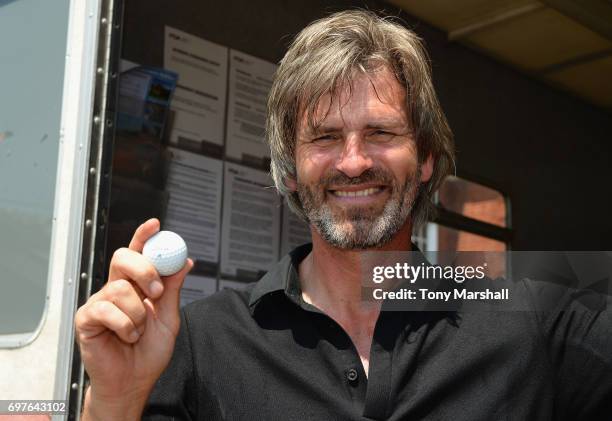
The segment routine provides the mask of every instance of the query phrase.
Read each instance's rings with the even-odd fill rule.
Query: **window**
[[[510,248],[511,232],[509,220],[509,212],[508,199],[500,192],[488,186],[454,176],[448,176],[438,192],[435,200],[438,210],[438,218],[429,224],[412,238],[423,251],[505,251]]]
[[[2,68],[0,83],[0,289],[0,346],[20,346],[32,339],[41,324],[47,301],[48,273],[60,134],[60,123],[65,61],[69,1],[22,0],[18,1],[0,1],[0,61]]]
[[[491,188],[454,176],[449,176],[445,180],[438,193],[438,202],[441,207],[451,212],[462,215],[468,218],[503,227],[507,227],[507,218],[506,201],[503,195],[499,192]]]

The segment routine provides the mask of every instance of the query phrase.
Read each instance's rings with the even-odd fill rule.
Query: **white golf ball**
[[[186,243],[178,234],[170,231],[160,231],[147,240],[144,246],[142,254],[153,264],[160,276],[168,276],[176,273],[184,267],[188,254]]]

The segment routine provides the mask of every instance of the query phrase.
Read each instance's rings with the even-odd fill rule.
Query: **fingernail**
[[[158,281],[153,281],[150,285],[150,292],[152,296],[156,297],[162,294],[163,290],[163,285]]]
[[[136,330],[135,330],[131,332],[129,336],[130,341],[134,342],[138,340],[140,336],[140,333]]]

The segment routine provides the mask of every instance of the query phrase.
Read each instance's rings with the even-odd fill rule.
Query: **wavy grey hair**
[[[431,179],[420,186],[412,211],[413,228],[417,229],[433,215],[433,195],[454,165],[454,147],[453,136],[433,88],[429,59],[419,38],[416,34],[390,18],[381,17],[370,11],[353,10],[335,13],[312,23],[300,32],[293,41],[278,68],[269,94],[266,134],[271,151],[271,173],[276,187],[280,194],[285,196],[291,209],[303,219],[307,219],[297,193],[290,190],[284,182],[288,179],[296,179],[295,148],[297,127],[301,117],[306,113],[308,124],[315,125],[314,116],[315,110],[322,97],[327,94],[334,95],[340,88],[351,85],[355,72],[370,72],[381,66],[387,66],[406,89],[406,106],[416,141],[419,163],[423,163],[430,154],[433,158],[434,168]]]

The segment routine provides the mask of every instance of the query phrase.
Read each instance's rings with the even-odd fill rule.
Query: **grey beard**
[[[338,220],[327,203],[317,204],[316,194],[306,186],[298,184],[298,193],[305,212],[310,223],[314,226],[325,241],[334,247],[348,250],[380,247],[389,242],[404,225],[410,216],[418,194],[421,169],[419,164],[415,176],[408,179],[400,189],[395,189],[395,184],[391,196],[380,214],[373,216],[361,215],[357,213],[350,214],[343,220]]]

